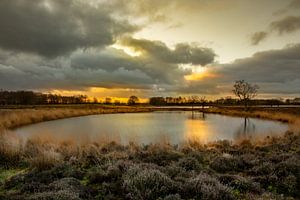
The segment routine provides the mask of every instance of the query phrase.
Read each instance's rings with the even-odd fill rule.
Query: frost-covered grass
[[[181,145],[160,144],[146,145],[139,145],[132,143],[124,146],[114,142],[95,142],[82,145],[70,142],[54,143],[31,138],[24,144],[16,138],[1,134],[0,139],[0,199],[94,199],[195,199],[295,199],[299,199],[300,169],[300,135],[296,132],[288,132],[280,137],[270,137],[254,143],[250,141],[244,141],[237,144],[227,141],[221,141],[204,145],[196,142],[191,142]]]

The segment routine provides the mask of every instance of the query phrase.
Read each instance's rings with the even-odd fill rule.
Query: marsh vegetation
[[[132,143],[128,145],[121,145],[115,142],[94,142],[79,146],[75,141],[69,141],[58,143],[43,141],[36,139],[29,140],[24,144],[16,138],[2,133],[0,141],[0,158],[1,164],[0,179],[0,198],[5,199],[122,199],[295,199],[299,198],[299,176],[300,164],[299,153],[300,139],[299,134],[287,132],[281,137],[269,137],[254,143],[248,140],[237,143],[222,141],[206,144],[191,142],[180,145],[161,144],[139,145]]]
[[[240,140],[236,141],[224,140],[206,143],[202,143],[196,140],[192,140],[179,144],[172,144],[165,141],[153,144],[138,144],[131,141],[128,145],[102,139],[79,143],[75,138],[62,141],[49,140],[39,137],[32,137],[24,140],[11,132],[2,131],[0,135],[0,199],[13,200],[21,199],[40,200],[54,200],[107,199],[205,199],[209,200],[228,199],[299,199],[300,173],[300,140],[298,118],[289,112],[283,112],[279,115],[265,110],[246,112],[239,110],[230,110],[222,109],[223,114],[253,116],[265,118],[277,116],[277,120],[289,122],[295,126],[289,131],[283,132],[278,136],[270,136],[254,140]],[[5,111],[6,120],[5,127],[27,124],[22,121],[23,117],[33,116],[43,122],[46,111],[37,109],[27,113],[20,110]],[[124,107],[117,112],[139,112],[152,111],[152,109]],[[48,111],[54,118],[62,118],[66,115],[58,115],[55,111],[75,114],[68,110],[52,109]],[[207,112],[221,112],[219,108]],[[109,107],[106,111],[100,110],[105,113],[111,112]],[[22,123],[14,121],[21,118]],[[28,123],[36,122],[31,119]],[[40,111],[40,115],[34,115]]]

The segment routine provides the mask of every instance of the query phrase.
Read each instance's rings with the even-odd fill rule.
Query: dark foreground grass
[[[13,200],[19,199],[42,200],[69,200],[92,199],[159,199],[163,200],[198,199],[216,200],[247,199],[300,199],[300,133],[287,132],[281,137],[271,137],[254,143],[246,140],[238,144],[233,144],[227,141],[221,141],[205,145],[194,142],[178,145],[161,144],[140,146],[132,143],[124,147],[114,142],[104,143],[95,142],[83,145],[79,145],[72,142],[54,143],[33,139],[29,140],[24,144],[16,138],[9,135],[2,134],[0,140],[0,199]]]

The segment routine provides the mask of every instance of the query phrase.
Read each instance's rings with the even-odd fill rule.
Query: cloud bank
[[[264,51],[257,53],[250,57],[237,60],[231,63],[223,64],[217,63],[215,50],[196,43],[178,42],[174,41],[172,46],[163,41],[146,39],[134,35],[139,31],[153,23],[162,22],[170,20],[168,13],[175,10],[179,13],[194,13],[200,10],[214,10],[223,9],[231,6],[234,0],[225,2],[200,0],[196,1],[190,0],[142,1],[134,0],[129,2],[124,0],[101,1],[89,0],[1,0],[0,5],[0,88],[13,90],[30,89],[46,91],[58,90],[77,91],[87,91],[93,88],[102,88],[121,91],[127,91],[125,95],[138,91],[149,96],[160,95],[185,95],[196,94],[219,95],[230,92],[233,82],[240,79],[255,83],[261,86],[261,92],[269,94],[299,94],[300,75],[300,44],[291,45],[281,49]],[[251,38],[251,44],[256,45],[268,38],[271,33],[275,32],[281,35],[293,33],[299,30],[299,17],[295,15],[288,15],[270,23],[268,30],[255,33]],[[297,7],[299,1],[293,1],[293,6]],[[131,55],[128,51],[133,52],[137,55]]]
[[[114,19],[110,14],[110,10],[103,7],[97,7],[84,2],[87,1],[57,0],[50,1],[48,0],[0,0],[0,25],[1,29],[0,40],[0,46],[1,48],[17,52],[22,52],[35,53],[47,57],[52,57],[61,56],[72,52],[80,48],[103,47],[114,43],[115,39],[122,34],[131,33],[137,30],[137,27],[125,21]]]

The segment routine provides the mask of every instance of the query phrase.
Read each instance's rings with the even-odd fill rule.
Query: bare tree
[[[207,97],[203,96],[199,98],[200,103],[202,107],[203,110],[206,103],[206,98]]]
[[[134,105],[138,103],[139,103],[139,98],[135,96],[130,96],[127,103],[129,105]]]
[[[238,80],[240,81],[236,81],[233,87],[234,87],[233,92],[244,104],[245,109],[247,111],[250,100],[254,98],[257,94],[257,92],[259,88],[257,85],[248,83],[243,80]]]

